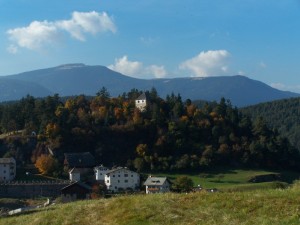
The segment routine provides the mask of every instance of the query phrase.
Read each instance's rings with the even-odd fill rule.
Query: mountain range
[[[141,90],[149,90],[154,86],[161,97],[172,93],[181,95],[183,99],[214,101],[218,101],[223,97],[230,100],[232,104],[240,107],[274,100],[300,96],[300,94],[278,90],[267,85],[267,84],[238,75],[234,76],[204,77],[206,78],[195,77],[175,78],[153,79],[139,79],[127,76],[109,69],[103,66],[90,66],[82,64],[68,64],[55,67],[31,71],[18,74],[0,77],[0,102],[4,101],[17,100],[29,94],[35,97],[43,97],[57,93],[61,96],[70,96],[83,94],[88,95],[95,95],[102,87],[106,87],[112,97],[117,96],[134,88]]]

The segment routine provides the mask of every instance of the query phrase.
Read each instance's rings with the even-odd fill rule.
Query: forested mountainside
[[[292,98],[288,99],[280,100],[264,103],[259,104],[252,106],[246,107],[241,109],[241,112],[249,116],[254,120],[260,117],[264,118],[267,124],[273,129],[277,129],[280,134],[288,138],[293,145],[300,149],[300,98]]]
[[[223,98],[218,103],[206,104],[200,108],[196,107],[190,100],[182,101],[181,96],[172,94],[163,99],[159,97],[155,89],[146,92],[148,102],[146,111],[142,112],[135,107],[135,100],[142,92],[135,89],[117,98],[110,98],[108,91],[104,88],[98,92],[96,97],[88,98],[83,95],[62,100],[58,95],[40,99],[29,96],[18,101],[0,105],[0,128],[2,133],[12,132],[23,129],[24,138],[18,138],[11,136],[1,139],[0,146],[0,157],[14,156],[20,164],[34,163],[41,155],[48,156],[50,148],[58,165],[62,166],[63,153],[70,152],[90,152],[96,157],[97,163],[102,163],[108,166],[117,165],[127,166],[142,171],[194,170],[205,167],[212,167],[218,165],[236,165],[254,167],[283,168],[291,168],[298,169],[299,151],[290,144],[288,140],[269,128],[263,119],[259,118],[253,122]],[[37,137],[30,137],[33,131],[37,133]]]

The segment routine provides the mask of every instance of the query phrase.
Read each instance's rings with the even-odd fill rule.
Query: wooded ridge
[[[49,155],[49,148],[55,159],[55,167],[43,172],[58,176],[62,170],[63,154],[69,152],[91,152],[98,162],[109,166],[118,165],[125,166],[141,171],[197,170],[202,167],[212,167],[216,165],[226,165],[273,168],[287,168],[298,169],[299,151],[291,145],[287,138],[282,137],[277,131],[271,130],[261,117],[252,123],[250,118],[244,115],[228,101],[222,98],[219,103],[205,104],[202,108],[198,108],[189,99],[183,102],[180,95],[169,94],[165,99],[160,98],[155,89],[146,92],[148,104],[144,113],[135,107],[135,100],[142,92],[135,89],[116,98],[110,98],[107,89],[101,88],[96,97],[88,98],[83,95],[62,100],[58,95],[50,96],[40,99],[29,96],[18,101],[0,105],[0,129],[2,133],[12,132],[23,129],[24,138],[11,136],[0,140],[0,157],[15,157],[18,164],[23,164],[35,163],[37,159],[43,155]],[[32,136],[34,132],[38,136]]]

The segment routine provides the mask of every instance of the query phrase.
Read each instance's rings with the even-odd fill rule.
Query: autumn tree
[[[136,152],[139,156],[144,157],[148,151],[148,147],[147,144],[139,144],[136,148]]]
[[[42,154],[42,155],[38,157],[36,161],[35,166],[39,171],[40,173],[49,175],[53,175],[54,173],[58,168],[58,162],[54,157],[50,155]]]

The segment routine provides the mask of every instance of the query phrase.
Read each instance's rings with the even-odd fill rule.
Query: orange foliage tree
[[[40,173],[45,174],[51,174],[56,171],[58,167],[58,163],[56,159],[52,156],[50,155],[42,154],[42,155],[38,157],[36,161],[35,166],[39,171]]]

